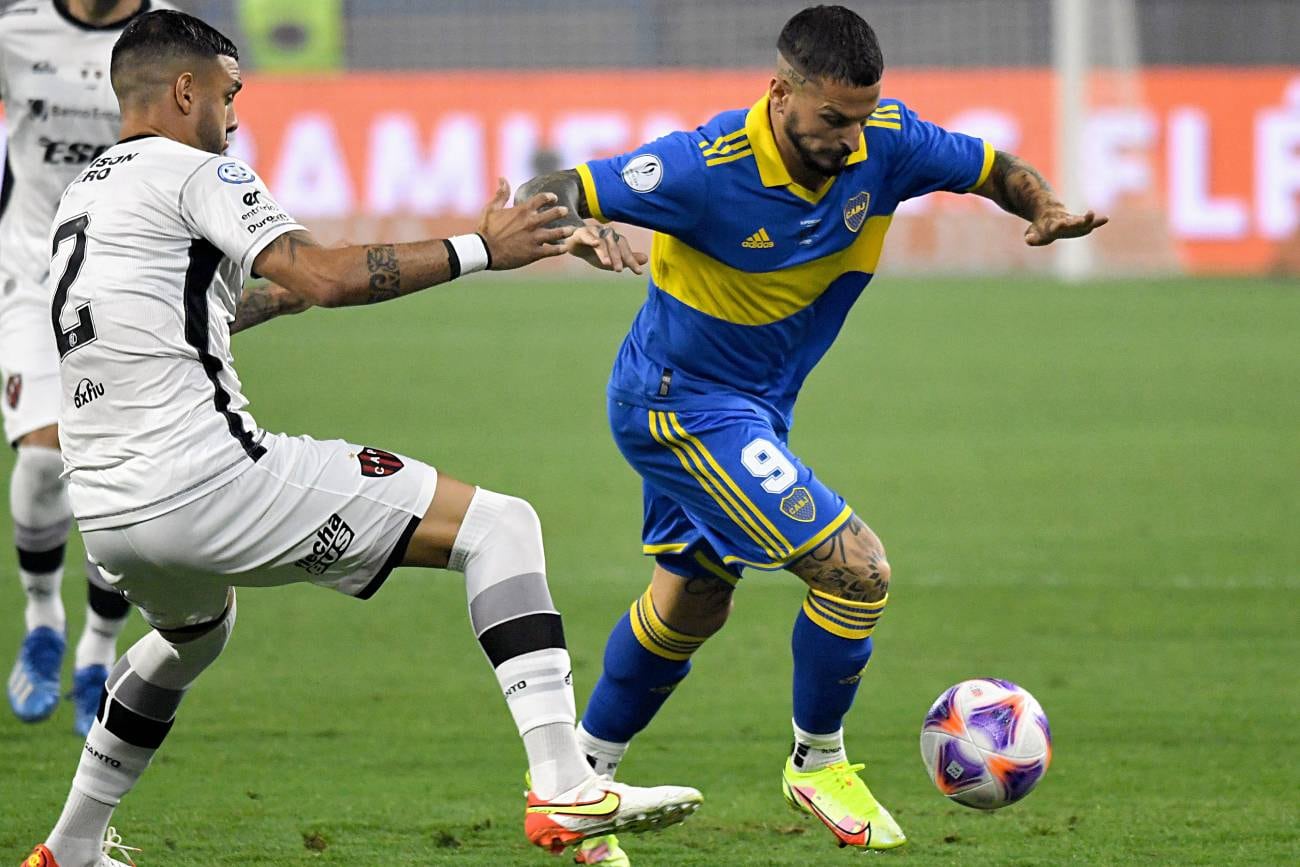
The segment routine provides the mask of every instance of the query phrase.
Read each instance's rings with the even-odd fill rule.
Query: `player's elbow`
[[[300,255],[285,285],[307,305],[314,307],[339,307],[347,305],[352,294],[350,284],[342,270],[334,265],[328,255],[308,255]]]

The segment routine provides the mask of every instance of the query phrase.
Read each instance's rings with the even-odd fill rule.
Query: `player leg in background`
[[[30,723],[48,718],[56,708],[60,691],[60,671],[66,642],[66,619],[61,594],[65,547],[72,520],[66,493],[56,425],[48,425],[20,436],[10,483],[10,501],[20,576],[26,595],[26,635],[7,688],[11,707],[19,718]],[[76,705],[74,728],[82,736],[87,732],[102,693],[103,680],[115,658],[115,641],[126,621],[129,605],[107,585],[96,587],[97,569],[87,562],[87,575],[91,582],[85,628],[78,644],[72,696]]]
[[[109,672],[116,660],[116,640],[126,623],[131,607],[129,602],[104,579],[97,565],[87,559],[87,608],[85,626],[75,649],[73,682],[69,695],[74,704],[74,731],[83,736],[87,735],[95,718]]]
[[[843,741],[843,720],[851,708],[872,652],[871,634],[887,603],[890,571],[880,539],[854,514],[836,533],[787,567],[810,587],[795,622],[792,638],[794,664],[793,695],[794,746],[783,775],[783,789],[790,804],[821,819],[843,845],[891,848],[905,843],[905,836],[883,806],[879,805],[856,773],[864,766],[848,764]]]

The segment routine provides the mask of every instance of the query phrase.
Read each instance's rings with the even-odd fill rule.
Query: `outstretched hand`
[[[565,217],[569,212],[568,208],[555,205],[559,197],[552,193],[540,193],[513,207],[506,207],[510,194],[510,186],[506,178],[499,178],[497,190],[482,212],[478,230],[489,251],[492,270],[505,270],[521,267],[541,259],[561,255],[567,251],[564,241],[574,234],[575,226],[567,225],[551,227],[552,223]]]
[[[565,243],[566,251],[599,269],[621,272],[626,268],[639,275],[644,273],[642,268],[648,261],[648,256],[644,253],[633,250],[626,238],[611,227],[602,225],[595,221],[589,221],[570,236]]]
[[[1097,215],[1090,210],[1081,215],[1072,214],[1064,210],[1053,210],[1040,215],[1024,232],[1025,243],[1031,246],[1045,246],[1059,239],[1083,237],[1110,221],[1107,216]]]

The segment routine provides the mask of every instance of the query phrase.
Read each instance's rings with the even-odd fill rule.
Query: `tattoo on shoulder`
[[[390,244],[368,246],[366,250],[367,269],[370,275],[368,303],[377,303],[400,296],[400,269],[395,246]]]

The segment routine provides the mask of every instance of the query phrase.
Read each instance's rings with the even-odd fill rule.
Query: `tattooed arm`
[[[439,239],[401,244],[375,244],[325,248],[306,231],[290,231],[276,238],[254,258],[253,271],[274,281],[299,300],[303,309],[310,306],[336,307],[380,303],[445,282],[457,276],[462,263],[451,242]],[[499,270],[511,269],[566,252],[562,242],[575,231],[569,226],[548,226],[568,213],[563,207],[554,207],[555,196],[543,194],[530,197],[523,204],[508,208],[509,186],[502,180],[495,195],[485,208],[477,231],[488,268]],[[478,248],[472,236],[467,236],[470,248]]]
[[[1031,246],[1043,246],[1062,238],[1083,237],[1108,222],[1108,217],[1094,214],[1091,210],[1081,215],[1072,214],[1059,200],[1050,186],[1040,173],[1026,162],[1009,153],[997,151],[988,179],[971,192],[989,199],[1007,211],[1029,221],[1030,225],[1025,232],[1025,242]]]
[[[306,309],[308,305],[300,296],[274,283],[260,283],[245,286],[242,296],[238,304],[234,321],[229,325],[232,334],[252,327],[277,316],[296,313]]]

